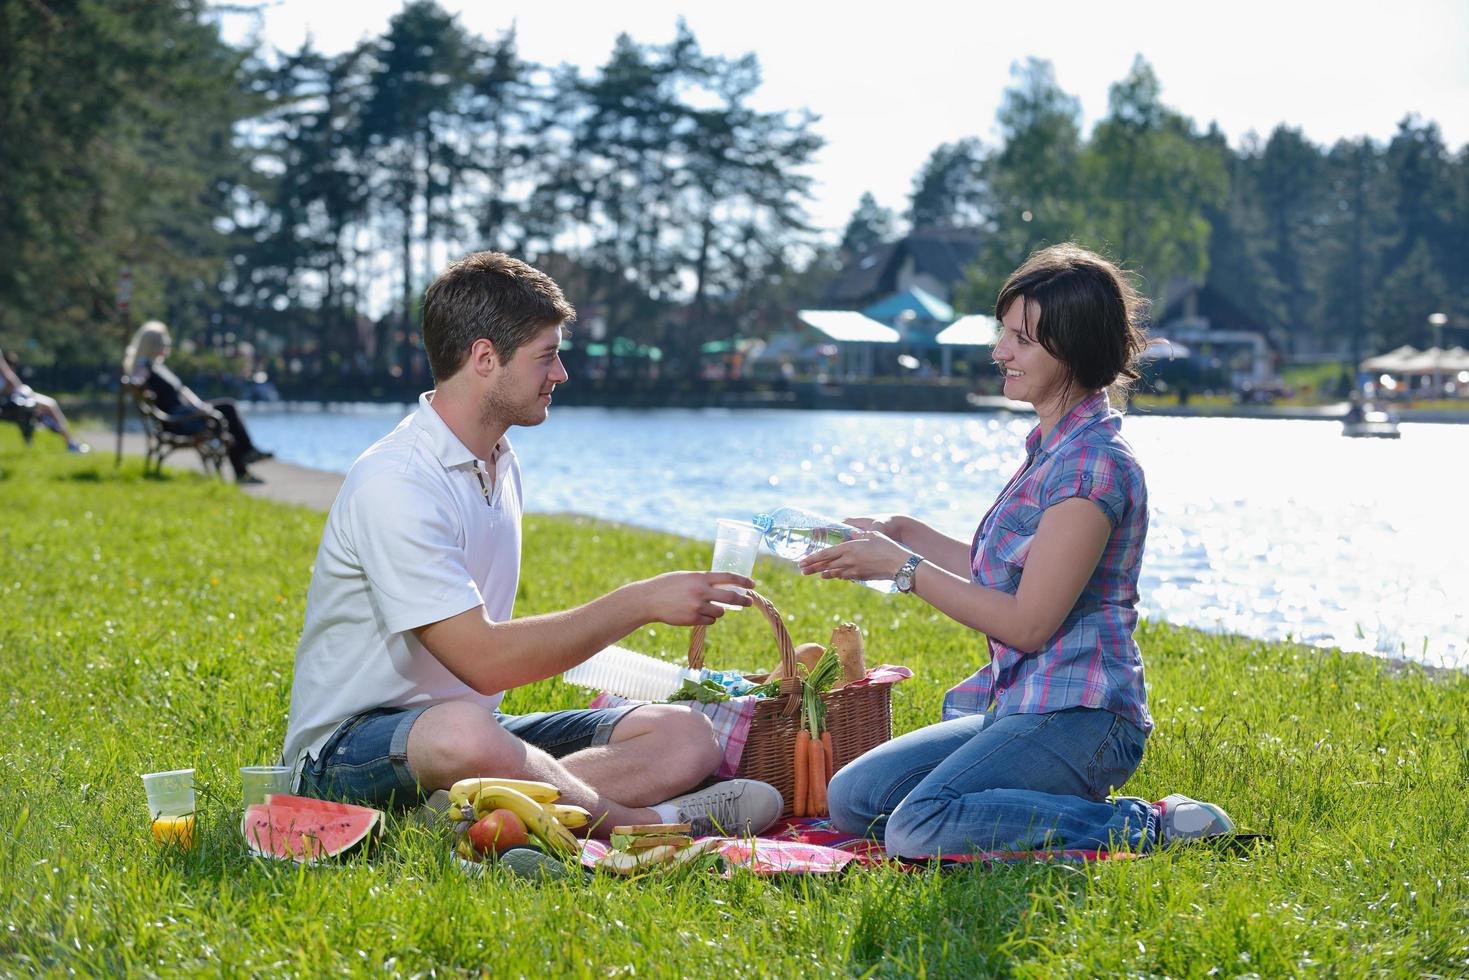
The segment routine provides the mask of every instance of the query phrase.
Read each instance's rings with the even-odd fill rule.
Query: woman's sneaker
[[[783,797],[775,787],[755,780],[735,779],[717,783],[700,790],[671,799],[662,805],[676,809],[676,822],[691,824],[692,835],[699,836],[747,837],[757,835],[777,821],[784,807]]]
[[[1165,846],[1169,844],[1220,836],[1232,833],[1235,829],[1235,823],[1222,808],[1215,804],[1198,801],[1180,794],[1171,794],[1154,804],[1158,809],[1160,829],[1160,844]]]

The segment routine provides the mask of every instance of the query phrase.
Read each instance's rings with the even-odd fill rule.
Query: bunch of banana
[[[591,814],[581,807],[556,803],[560,796],[559,790],[549,783],[497,777],[475,777],[458,781],[449,791],[449,817],[456,820],[456,831],[462,836],[470,825],[496,809],[505,809],[514,813],[524,824],[529,835],[540,842],[548,853],[573,854],[579,852],[579,843],[569,831],[587,825]]]

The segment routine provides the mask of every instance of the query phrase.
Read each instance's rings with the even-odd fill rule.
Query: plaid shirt
[[[1033,655],[988,638],[991,662],[946,694],[943,706],[944,720],[992,710],[996,717],[1016,713],[1042,713],[1080,706],[1110,710],[1148,731],[1153,723],[1147,708],[1141,654],[1134,638],[1138,579],[1148,523],[1146,487],[1141,467],[1120,432],[1121,414],[1111,411],[1105,392],[1098,392],[1080,403],[1060,421],[1043,445],[1039,426],[1027,436],[1027,459],[978,526],[971,550],[972,579],[980,585],[1016,594],[1032,540],[1045,508],[1072,497],[1085,497],[1099,506],[1114,528],[1100,559],[1076,603],[1055,634]]]

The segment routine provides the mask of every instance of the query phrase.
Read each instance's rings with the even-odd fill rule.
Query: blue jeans
[[[409,804],[423,799],[426,794],[407,764],[408,735],[417,718],[431,706],[408,708],[382,708],[369,710],[344,721],[314,757],[308,760],[299,777],[296,791],[307,796],[353,802],[380,807]],[[514,715],[496,713],[496,720],[508,733],[558,758],[585,748],[607,744],[617,723],[640,703],[603,709],[584,709]]]
[[[968,854],[977,850],[1023,850],[1054,847],[1147,849],[1156,843],[1159,829],[1152,805],[1138,798],[1107,799],[1110,790],[1125,783],[1141,762],[1146,734],[1126,719],[1102,709],[1074,708],[1049,713],[966,717],[922,728],[877,747],[834,774],[827,799],[833,823],[842,831],[882,839],[890,856],[914,858]]]

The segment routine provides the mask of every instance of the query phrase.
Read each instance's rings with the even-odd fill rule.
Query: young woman
[[[1004,394],[1034,406],[1040,422],[1026,439],[1027,458],[981,521],[971,543],[953,539],[908,516],[851,520],[868,534],[803,559],[803,573],[860,580],[896,577],[899,587],[987,637],[991,662],[945,695],[942,722],[899,737],[853,762],[836,775],[829,790],[829,810],[839,829],[881,837],[892,855],[913,858],[995,849],[1051,846],[1149,848],[1174,840],[1228,833],[1234,825],[1220,808],[1176,795],[1157,803],[1108,796],[1137,770],[1150,728],[1141,656],[1134,638],[1138,576],[1149,519],[1143,470],[1120,432],[1121,416],[1108,404],[1107,387],[1136,380],[1133,362],[1144,346],[1138,296],[1119,269],[1094,253],[1066,243],[1033,254],[1003,285],[995,309],[1003,330],[992,355],[1005,375]]]
[[[148,321],[137,330],[126,349],[123,368],[125,376],[150,389],[160,410],[178,419],[177,423],[170,421],[168,427],[178,426],[178,431],[189,433],[200,431],[204,424],[202,416],[219,416],[232,437],[229,458],[238,483],[257,484],[265,482],[248,470],[249,464],[272,458],[273,454],[256,448],[233,399],[222,398],[205,401],[193,393],[163,362],[172,347],[167,326],[159,321]]]

